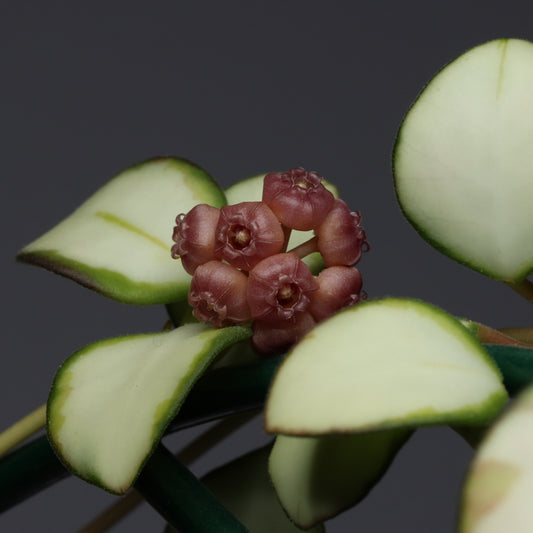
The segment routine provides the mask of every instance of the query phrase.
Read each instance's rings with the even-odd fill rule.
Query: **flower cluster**
[[[253,320],[253,344],[258,352],[269,353],[288,347],[319,322],[341,308],[354,304],[361,299],[362,277],[354,265],[368,247],[359,212],[350,212],[347,205],[325,188],[319,175],[299,167],[286,172],[269,174],[264,177],[262,202],[244,202],[217,208],[204,204],[197,205],[186,214],[177,215],[173,236],[172,258],[180,259],[186,271],[193,276],[188,299],[196,319],[221,327]],[[315,237],[287,252],[290,230],[313,231]],[[315,277],[301,258],[318,250],[326,267]]]

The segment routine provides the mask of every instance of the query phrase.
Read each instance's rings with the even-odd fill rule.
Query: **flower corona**
[[[188,301],[196,318],[217,328],[253,320],[252,344],[259,353],[269,354],[288,348],[318,323],[339,310],[363,299],[361,274],[354,266],[368,247],[359,212],[352,212],[343,201],[335,198],[322,182],[321,176],[298,167],[285,172],[268,174],[264,177],[262,202],[243,202],[218,209],[204,204],[196,206],[188,213],[177,216],[173,234],[172,258],[181,259],[185,271],[193,275]],[[302,259],[308,254],[317,251],[321,254],[325,269],[316,277]],[[304,243],[287,252],[289,238],[292,230],[303,231],[314,230],[314,236]]]

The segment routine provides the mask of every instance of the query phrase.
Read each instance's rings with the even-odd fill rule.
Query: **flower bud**
[[[339,199],[336,199],[332,208],[322,223],[314,230],[318,238],[317,247],[322,256],[326,266],[334,266],[343,265],[347,266],[355,264],[360,259],[362,252],[369,249],[364,230],[360,225],[361,221],[361,215],[357,212],[351,212],[346,203]]]
[[[181,214],[177,216],[172,238],[176,244],[172,246],[171,251],[172,257],[175,259],[181,258],[182,264],[185,270],[192,275],[198,266],[211,260],[216,259],[214,248],[215,240],[215,229],[219,218],[220,212],[217,208],[204,204],[199,204],[186,214]]]
[[[268,205],[283,224],[289,228],[299,230],[310,230],[320,224],[332,206],[334,198],[333,194],[325,188],[322,182],[322,177],[315,172],[308,172],[301,167],[282,173],[272,173],[264,176],[263,201]]]
[[[314,319],[318,322],[323,320],[335,312],[343,308],[357,303],[361,298],[362,278],[360,272],[355,267],[341,266],[334,266],[322,270],[318,276],[319,289],[312,294],[309,310]]]
[[[250,306],[252,317],[271,322],[294,320],[297,314],[306,311],[310,303],[310,297],[312,292],[318,289],[318,284],[307,266],[294,253],[284,253],[271,256],[259,262],[249,274],[248,289],[248,302]]]
[[[309,312],[299,313],[294,322],[271,322],[260,320],[255,320],[253,324],[253,331],[252,342],[255,350],[260,353],[265,354],[272,354],[276,352],[281,352],[286,350],[315,326],[315,322]]]
[[[284,243],[284,233],[279,221],[267,205],[262,202],[245,202],[237,204],[221,207],[220,216],[215,232],[215,252],[219,258],[223,259],[235,267],[248,271],[264,258],[280,252]]]
[[[247,321],[251,318],[250,311],[247,301],[247,286],[248,278],[244,273],[233,267],[219,261],[214,260],[197,267],[192,280],[188,298],[189,304],[194,308],[193,313],[196,318],[203,322],[209,322],[215,327],[222,327]]]

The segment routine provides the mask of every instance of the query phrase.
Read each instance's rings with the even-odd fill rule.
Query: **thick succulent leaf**
[[[262,201],[263,181],[267,173],[263,173],[249,178],[247,178],[235,183],[226,189],[224,192],[226,196],[227,202],[230,205],[242,202],[251,201]]]
[[[487,275],[506,281],[521,280],[533,269],[533,218],[530,213],[533,193],[533,43],[514,39],[503,39],[486,43],[467,52],[448,65],[430,81],[405,118],[398,135],[394,155],[394,170],[397,195],[405,215],[425,239],[453,258]]]
[[[330,435],[318,437],[306,437],[278,436],[272,451],[269,462],[269,471],[278,496],[287,513],[298,526],[306,528],[330,518],[361,501],[381,478],[388,468],[396,454],[412,433],[403,427],[384,431],[349,435]]]
[[[266,174],[261,174],[238,182],[229,187],[225,192],[228,204],[234,204],[247,201],[262,201],[263,181]],[[289,241],[288,250],[290,250],[314,237],[313,231],[301,231],[293,230]],[[313,273],[317,274],[324,267],[322,259],[319,253],[312,253],[303,259]],[[324,180],[323,182],[326,188],[337,198],[339,197],[338,189],[332,184]]]
[[[533,529],[533,508],[531,504],[531,498],[533,483],[533,456],[531,452],[533,448],[533,388],[529,387],[519,398],[510,409],[491,429],[487,437],[480,447],[471,467],[465,483],[459,529],[460,533],[500,533],[506,531],[514,533],[530,533]]]
[[[176,414],[192,386],[216,355],[225,348],[249,336],[250,329],[242,327],[214,329],[202,324],[190,324],[165,333],[121,337],[95,343],[75,353],[65,362],[56,375],[48,402],[48,431],[51,442],[62,460],[75,474],[114,493],[124,493],[129,487],[169,423]]]
[[[176,216],[200,203],[221,206],[226,202],[223,192],[204,170],[187,161],[174,158],[162,158],[148,161],[127,169],[108,182],[66,219],[18,253],[19,261],[35,264],[72,279],[113,299],[132,304],[151,304],[166,303],[186,297],[190,278],[179,262],[171,258],[172,234]]]
[[[202,480],[206,486],[221,502],[230,511],[253,533],[296,533],[302,531],[288,519],[277,498],[269,477],[267,468],[269,452],[271,447],[267,446],[253,451],[207,474]],[[325,530],[321,524],[312,529],[310,533],[320,533]],[[168,532],[175,531],[169,527]]]
[[[398,426],[445,423],[476,425],[487,423],[500,411],[507,399],[498,369],[477,340],[455,319],[443,311],[423,302],[406,299],[387,298],[359,304],[338,313],[315,328],[298,343],[282,364],[273,381],[266,407],[266,427],[269,432],[298,435],[315,435],[340,432],[354,432]]]

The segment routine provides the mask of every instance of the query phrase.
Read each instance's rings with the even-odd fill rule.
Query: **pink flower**
[[[326,190],[319,174],[295,167],[288,172],[269,174],[264,178],[263,202],[247,202],[216,208],[203,204],[177,217],[173,237],[172,257],[181,259],[186,270],[193,275],[188,300],[197,319],[219,328],[253,320],[253,346],[261,353],[271,353],[285,349],[296,342],[316,324],[342,308],[354,304],[361,299],[362,278],[358,270],[350,266],[357,262],[368,246],[359,213],[350,211],[347,205]],[[315,235],[289,252],[285,252],[291,229],[304,230],[314,229]],[[301,258],[319,251],[327,268],[315,278]]]
[[[318,238],[317,247],[322,256],[326,266],[352,265],[358,262],[363,251],[367,251],[369,249],[365,233],[361,225],[361,217],[359,212],[351,212],[346,203],[339,199],[335,199],[334,205],[323,222],[314,230]]]
[[[308,172],[300,167],[281,173],[272,173],[264,176],[263,201],[268,205],[283,224],[289,228],[299,230],[311,230],[323,220],[333,204],[334,196],[322,185],[322,177],[315,172]]]
[[[248,300],[253,318],[258,318],[264,321],[274,322],[283,320],[288,321],[294,321],[297,314],[306,311],[310,304],[310,295],[318,289],[318,284],[307,266],[294,253],[283,253],[271,256],[258,263],[249,275],[248,290]]]
[[[215,327],[222,327],[247,321],[251,318],[250,310],[247,301],[247,287],[248,279],[246,275],[230,265],[214,260],[198,266],[193,277],[188,297],[189,304],[194,308],[193,313],[198,320],[204,322],[209,322]]]
[[[199,204],[186,214],[181,214],[177,216],[172,238],[176,244],[172,246],[171,251],[172,257],[175,259],[181,258],[182,264],[184,268],[189,274],[193,274],[198,266],[211,260],[216,258],[214,249],[215,239],[215,230],[220,214],[219,209],[205,204]]]
[[[323,320],[335,312],[343,308],[354,304],[360,301],[361,297],[362,279],[360,272],[355,267],[341,266],[332,266],[321,271],[318,277],[319,289],[312,294],[309,310],[314,319],[318,322]]]
[[[248,271],[264,258],[281,251],[284,244],[284,233],[279,221],[267,205],[261,202],[245,202],[237,204],[221,207],[219,220],[215,232],[215,252],[219,257],[235,267]]]

